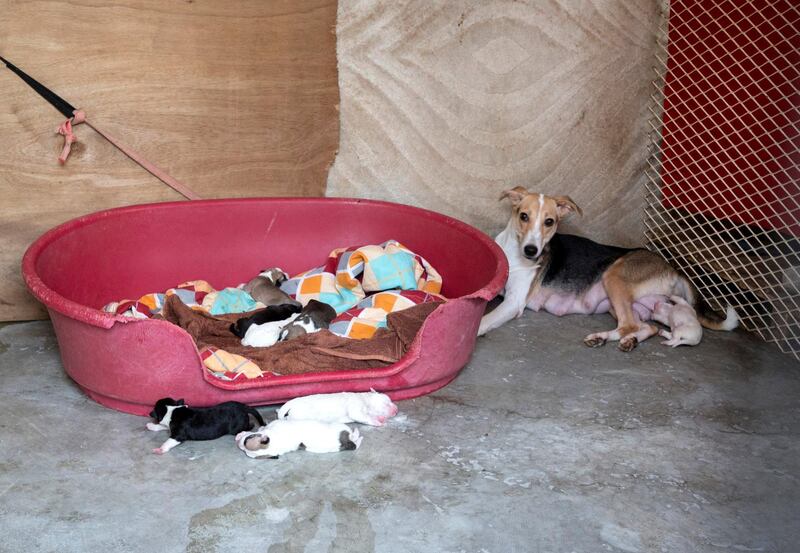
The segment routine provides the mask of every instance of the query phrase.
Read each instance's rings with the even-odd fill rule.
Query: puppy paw
[[[629,352],[636,348],[638,344],[638,339],[635,337],[629,337],[631,338],[626,338],[620,341],[618,347],[619,350],[625,352]]]
[[[155,448],[151,451],[155,454],[159,455],[163,455],[164,453],[164,451],[160,448]]]
[[[355,450],[356,449],[360,448],[363,438],[358,430],[359,429],[354,429],[350,436],[350,440],[352,441],[355,446]]]
[[[606,341],[605,339],[599,337],[595,337],[590,335],[586,337],[583,341],[584,345],[588,347],[594,348],[599,347],[605,345]]]
[[[146,429],[152,431],[158,431],[162,430],[162,426],[159,424],[151,423],[153,422],[148,422],[146,425]]]

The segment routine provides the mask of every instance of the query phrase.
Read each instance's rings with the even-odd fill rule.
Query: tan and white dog
[[[619,341],[619,350],[630,351],[640,342],[656,334],[659,328],[646,322],[651,319],[655,303],[673,295],[683,298],[696,309],[700,323],[708,329],[732,330],[739,324],[734,308],[728,307],[725,319],[719,317],[698,295],[691,283],[658,255],[644,249],[629,249],[603,245],[582,237],[557,233],[558,223],[572,213],[582,214],[581,209],[568,196],[550,196],[531,192],[520,186],[503,192],[501,199],[508,198],[512,204],[512,215],[506,227],[495,239],[508,257],[509,273],[502,303],[481,319],[479,336],[521,315],[526,307],[536,311],[543,310],[556,315],[610,313],[618,320],[614,330],[586,335],[583,342],[589,347],[603,346],[607,340]]]

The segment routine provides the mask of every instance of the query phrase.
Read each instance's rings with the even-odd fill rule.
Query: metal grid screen
[[[800,359],[800,149],[800,9],[796,0],[674,0],[664,5],[666,26],[660,33],[652,114],[647,173],[645,223],[648,246],[690,277],[711,306],[721,311],[728,303],[736,308],[743,326]]]

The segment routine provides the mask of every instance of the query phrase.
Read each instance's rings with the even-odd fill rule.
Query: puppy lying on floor
[[[693,346],[700,343],[703,333],[702,327],[697,318],[696,312],[688,302],[679,296],[669,296],[673,303],[665,302],[656,302],[652,316],[653,320],[668,326],[671,331],[659,330],[658,334],[668,340],[661,343],[673,347],[681,345]]]
[[[277,411],[278,420],[312,420],[331,423],[345,423],[354,422],[377,426],[382,426],[390,418],[397,414],[398,408],[387,395],[373,391],[362,393],[352,393],[346,392],[327,394],[318,394],[295,398],[286,403]]]
[[[151,431],[169,430],[170,436],[159,448],[153,449],[153,453],[164,454],[184,441],[195,440],[212,440],[229,434],[233,435],[249,430],[256,426],[249,417],[253,417],[258,425],[263,426],[264,420],[256,409],[238,402],[232,401],[205,408],[189,408],[182,399],[163,398],[157,401],[150,415],[157,423],[148,422],[146,428]]]
[[[344,424],[332,423],[325,423],[309,420],[275,420],[253,432],[240,432],[236,437],[237,446],[250,458],[264,457],[274,459],[283,454],[297,450],[305,450],[315,453],[324,453],[358,449],[363,439],[357,429],[351,429]]]

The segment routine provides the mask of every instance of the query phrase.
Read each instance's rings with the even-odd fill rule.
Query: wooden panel
[[[494,234],[505,225],[510,210],[497,201],[501,190],[519,184],[537,191],[571,195],[586,213],[566,228],[601,241],[625,245],[643,244],[643,168],[646,156],[647,109],[652,86],[656,31],[662,16],[654,0],[567,0],[539,1],[467,0],[456,2],[418,0],[342,1],[339,6],[338,35],[342,130],[340,152],[329,176],[328,194],[396,200],[430,208],[455,216]]]
[[[0,53],[88,114],[93,123],[123,140],[206,198],[285,195],[318,196],[324,194],[327,170],[338,146],[338,94],[335,43],[336,0],[277,0],[268,2],[196,0],[165,2],[161,0],[77,1],[0,1]],[[181,198],[84,126],[76,127],[79,140],[66,166],[56,163],[62,140],[53,133],[63,118],[10,71],[0,70],[0,198],[0,321],[39,318],[45,313],[24,290],[18,269],[23,249],[44,230],[80,214],[116,206]]]

